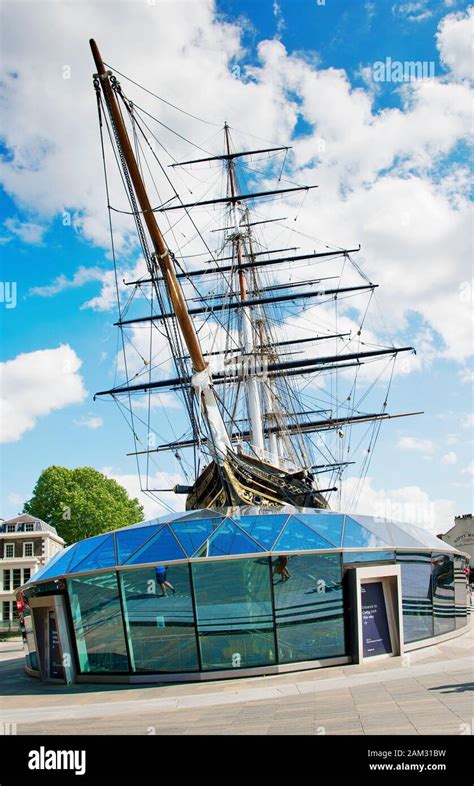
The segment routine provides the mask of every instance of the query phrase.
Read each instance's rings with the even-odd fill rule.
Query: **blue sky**
[[[124,454],[133,449],[129,431],[114,404],[93,400],[93,393],[114,384],[117,343],[116,314],[104,291],[111,265],[106,232],[106,216],[87,38],[100,32],[105,58],[186,109],[220,122],[233,94],[242,118],[228,117],[230,124],[253,130],[254,135],[294,143],[301,181],[314,175],[328,196],[315,234],[331,242],[364,242],[364,265],[385,290],[381,303],[399,340],[417,345],[419,366],[395,379],[391,397],[396,411],[426,410],[423,417],[387,424],[382,430],[360,511],[369,512],[384,499],[393,505],[431,507],[421,522],[433,529],[449,529],[453,515],[471,511],[472,443],[469,350],[470,323],[465,319],[470,277],[466,169],[469,165],[465,121],[469,85],[465,71],[465,26],[470,6],[463,2],[360,2],[301,0],[222,0],[217,3],[161,3],[136,11],[133,3],[118,4],[109,34],[103,4],[55,4],[61,51],[56,62],[51,54],[51,4],[36,3],[28,20],[20,7],[6,6],[4,32],[5,55],[1,86],[6,119],[0,173],[2,281],[16,283],[16,308],[0,303],[5,410],[0,516],[17,514],[43,468],[51,464],[104,468],[136,494],[135,464]],[[386,59],[435,62],[435,87],[372,81],[373,64]],[[173,38],[156,47],[150,77],[142,35],[158,41],[165,16]],[[311,145],[322,132],[328,145],[328,159],[313,163],[300,142]],[[401,217],[391,236],[402,244],[394,249],[373,216],[387,204],[380,223],[389,225],[397,210]],[[183,45],[183,61],[168,69],[156,61],[160,51],[178,52]],[[120,252],[125,267],[133,268],[138,253],[125,236]],[[173,464],[162,460],[163,483],[176,472]],[[387,123],[375,150],[369,138],[382,123]],[[58,69],[72,62],[72,80],[60,79]],[[70,213],[76,226],[64,225],[64,210]],[[198,138],[204,139],[213,129],[198,127]],[[248,96],[254,83],[262,101]],[[64,346],[63,354],[39,355]],[[43,290],[56,281],[56,295]],[[416,262],[405,267],[404,259],[411,254]],[[212,75],[206,63],[217,61]],[[292,126],[289,119],[293,111],[299,112]]]

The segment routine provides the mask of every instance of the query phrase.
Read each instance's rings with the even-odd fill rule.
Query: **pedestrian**
[[[167,596],[166,588],[171,589],[174,595],[176,593],[176,589],[172,585],[167,579],[167,566],[157,566],[155,570],[156,574],[157,581],[160,587],[161,591],[161,596]]]
[[[288,562],[289,558],[286,556],[282,556],[277,558],[275,567],[273,571],[273,575],[277,574],[280,575],[282,582],[286,581],[290,578],[290,574],[287,567]]]

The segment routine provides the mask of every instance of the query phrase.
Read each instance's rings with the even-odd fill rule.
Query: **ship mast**
[[[228,124],[225,123],[224,128],[227,157],[227,167],[231,198],[231,212],[233,223],[235,228],[232,235],[232,243],[238,263],[238,276],[240,295],[242,305],[240,329],[241,335],[241,345],[243,349],[243,379],[246,391],[251,440],[251,447],[259,458],[263,458],[264,444],[259,384],[255,372],[255,349],[253,315],[252,308],[244,305],[247,298],[247,288],[246,275],[242,267],[243,263],[242,238],[239,213],[237,207],[235,180],[234,160],[231,154],[229,130]]]
[[[205,418],[210,429],[214,458],[221,464],[230,446],[230,441],[216,399],[209,370],[181,288],[177,278],[171,255],[158,224],[146,191],[145,187],[117,101],[110,77],[110,73],[106,69],[95,41],[91,39],[90,44],[104,97],[133,186],[139,204],[154,248],[153,261],[159,268],[167,288],[174,312],[190,356],[194,372],[192,384],[200,400]]]

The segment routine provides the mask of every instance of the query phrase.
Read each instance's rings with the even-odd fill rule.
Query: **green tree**
[[[144,518],[143,508],[137,499],[131,499],[125,489],[118,483],[90,467],[82,467],[71,469],[59,466],[50,466],[42,472],[35,486],[32,498],[24,504],[23,512],[37,517],[54,526],[67,545],[82,539],[139,522]]]

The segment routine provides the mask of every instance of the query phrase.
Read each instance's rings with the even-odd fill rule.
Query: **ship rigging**
[[[288,219],[260,212],[259,205],[273,206],[282,198],[293,208],[297,195],[310,199],[317,184],[265,187],[281,182],[291,149],[283,145],[255,145],[248,150],[234,149],[230,125],[224,122],[220,154],[194,144],[200,153],[177,160],[158,135],[160,128],[190,146],[190,140],[127,97],[115,73],[104,64],[95,41],[90,41],[97,72],[94,77],[116,284],[123,358],[119,366],[121,381],[95,395],[114,399],[132,429],[136,462],[144,492],[157,496],[170,489],[157,488],[153,461],[169,450],[180,465],[179,479],[171,488],[176,494],[185,494],[187,510],[251,505],[263,510],[286,504],[324,509],[340,487],[344,471],[352,464],[352,428],[364,424],[369,427],[359,477],[366,473],[382,421],[419,413],[388,413],[388,396],[398,354],[415,352],[411,346],[380,346],[363,326],[377,285],[369,281],[353,258],[361,247],[339,248],[327,244],[309,251],[307,237],[285,223]],[[143,268],[131,279],[121,284],[114,236],[115,218],[133,223],[143,257]],[[387,361],[379,375],[388,382],[378,408],[362,408],[378,377],[364,384],[363,369],[383,359]],[[268,245],[262,229],[277,228],[281,235],[298,237],[306,246]],[[116,203],[117,172],[127,200],[125,207]],[[187,422],[181,416],[169,397],[179,395]],[[189,192],[185,198],[177,189],[177,182]],[[173,422],[179,420],[184,427],[178,432]],[[109,161],[117,165],[112,176]],[[151,424],[158,412],[158,427]]]

